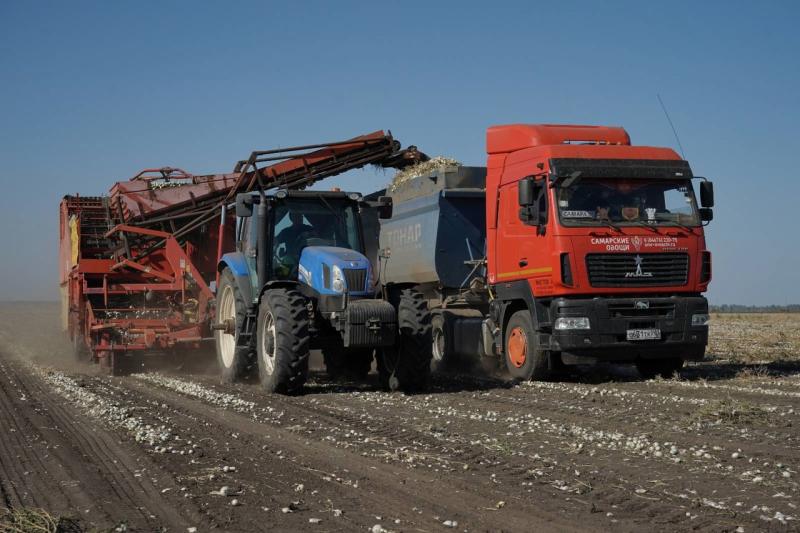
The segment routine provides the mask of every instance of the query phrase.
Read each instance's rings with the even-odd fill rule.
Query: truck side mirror
[[[540,210],[539,196],[542,188],[542,182],[535,182],[533,177],[528,177],[521,180],[518,184],[519,218],[524,224],[536,226],[543,224],[542,217]]]
[[[702,222],[709,222],[713,220],[713,211],[711,208],[707,207],[703,207],[699,209],[699,212],[700,218]]]
[[[392,197],[386,196],[380,196],[378,199],[379,204],[377,208],[378,212],[378,219],[391,219],[393,212],[393,201]]]
[[[532,177],[528,177],[520,180],[518,184],[518,202],[520,207],[525,207],[530,206],[535,203],[535,183]]]
[[[236,216],[244,218],[251,217],[253,213],[253,199],[252,195],[245,193],[241,194],[238,194],[236,198]]]
[[[710,208],[714,206],[714,199],[713,182],[705,180],[700,182],[700,188],[701,206],[705,208]]]

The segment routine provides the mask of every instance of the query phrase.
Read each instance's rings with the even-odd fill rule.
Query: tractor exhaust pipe
[[[257,255],[256,262],[258,281],[258,285],[263,285],[266,280],[267,256],[268,258],[267,243],[267,203],[266,198],[262,193],[257,210]]]

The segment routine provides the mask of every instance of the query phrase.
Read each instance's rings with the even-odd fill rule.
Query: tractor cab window
[[[664,226],[675,225],[696,226],[700,223],[694,194],[691,184],[688,180],[604,179],[583,178],[569,186],[557,188],[557,205],[561,223],[566,226],[595,226],[610,223],[617,225],[642,225]]]
[[[358,216],[355,206],[349,201],[339,198],[326,198],[321,196],[313,198],[287,198],[277,202],[273,211],[274,215],[272,243],[273,256],[272,261],[273,276],[277,279],[295,279],[297,275],[297,268],[303,248],[310,246],[330,246],[362,251],[361,239],[358,229]]]

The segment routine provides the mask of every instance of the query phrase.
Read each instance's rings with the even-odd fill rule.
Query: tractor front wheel
[[[309,317],[305,299],[297,290],[285,288],[274,288],[266,291],[262,297],[259,309],[257,328],[257,353],[259,373],[262,385],[266,391],[288,394],[300,393],[308,375],[309,355]]]

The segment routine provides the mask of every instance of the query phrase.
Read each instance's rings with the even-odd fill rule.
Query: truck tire
[[[441,314],[437,314],[432,317],[432,337],[431,341],[432,349],[432,361],[436,370],[445,370],[452,361],[451,355],[448,350],[447,342],[451,334],[447,329],[447,325],[444,318]]]
[[[390,300],[397,310],[397,316],[399,333],[396,345],[378,350],[377,365],[380,381],[383,387],[393,390],[400,388],[406,392],[416,392],[426,390],[430,383],[432,352],[431,327],[431,315],[427,302],[421,293],[413,289],[405,289],[390,296]]]
[[[241,327],[246,317],[247,306],[230,269],[226,267],[221,273],[216,312],[216,324],[223,324],[227,321],[233,321],[233,331],[215,330],[215,341],[217,360],[222,383],[232,383],[244,377],[252,359],[252,348],[248,346],[237,346]]]
[[[525,309],[515,312],[511,317],[506,328],[504,348],[504,357],[507,369],[512,378],[519,380],[543,380],[550,377],[548,357],[547,353],[537,346],[535,330],[529,310]]]
[[[641,377],[646,380],[654,379],[659,376],[668,379],[672,377],[681,370],[684,364],[683,358],[667,358],[665,359],[637,360],[636,367]]]
[[[259,308],[256,340],[256,348],[260,380],[265,390],[272,393],[294,394],[300,392],[308,376],[310,346],[309,335],[309,317],[305,299],[297,290],[284,288],[269,289],[263,294]]]

